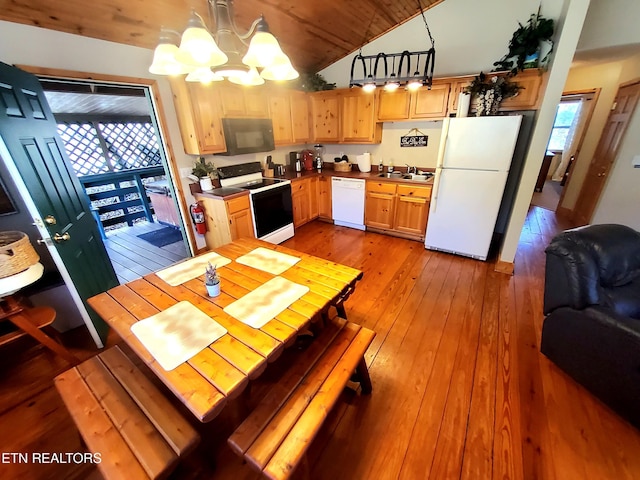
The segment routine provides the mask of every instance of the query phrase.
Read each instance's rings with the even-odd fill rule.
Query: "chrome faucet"
[[[417,174],[417,167],[415,166],[409,166],[408,164],[404,164],[407,166],[407,174]]]

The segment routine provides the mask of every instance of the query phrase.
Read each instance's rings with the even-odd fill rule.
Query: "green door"
[[[55,219],[55,224],[44,223],[52,239],[59,239],[52,243],[60,256],[79,295],[84,303],[101,339],[106,340],[107,326],[85,302],[88,298],[117,285],[118,281],[99,234],[90,210],[88,199],[67,158],[64,146],[57,133],[57,124],[49,107],[38,79],[34,76],[19,69],[0,62],[0,136],[28,189],[38,211],[41,219]]]

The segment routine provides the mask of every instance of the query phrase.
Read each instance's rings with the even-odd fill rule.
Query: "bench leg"
[[[362,394],[370,394],[372,391],[372,385],[365,359],[363,356],[356,368],[356,373],[357,377],[362,389]]]

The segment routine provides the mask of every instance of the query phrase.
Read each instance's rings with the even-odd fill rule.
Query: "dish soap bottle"
[[[383,173],[384,171],[383,161],[382,158],[380,158],[378,167],[378,171],[379,173]]]

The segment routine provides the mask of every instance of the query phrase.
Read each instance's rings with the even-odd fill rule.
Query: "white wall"
[[[493,70],[493,62],[500,59],[506,52],[509,41],[519,22],[524,23],[529,19],[530,14],[537,11],[541,0],[520,0],[516,1],[500,0],[446,0],[435,7],[426,11],[425,16],[435,42],[436,56],[434,76],[447,76],[471,74]],[[380,52],[391,53],[398,53],[405,50],[416,51],[427,50],[431,45],[422,19],[419,15],[363,47],[363,55],[374,55]],[[328,82],[337,84],[339,88],[348,86],[351,64],[356,51],[320,72]],[[548,18],[558,18],[563,3],[556,0],[542,0],[542,15]]]

